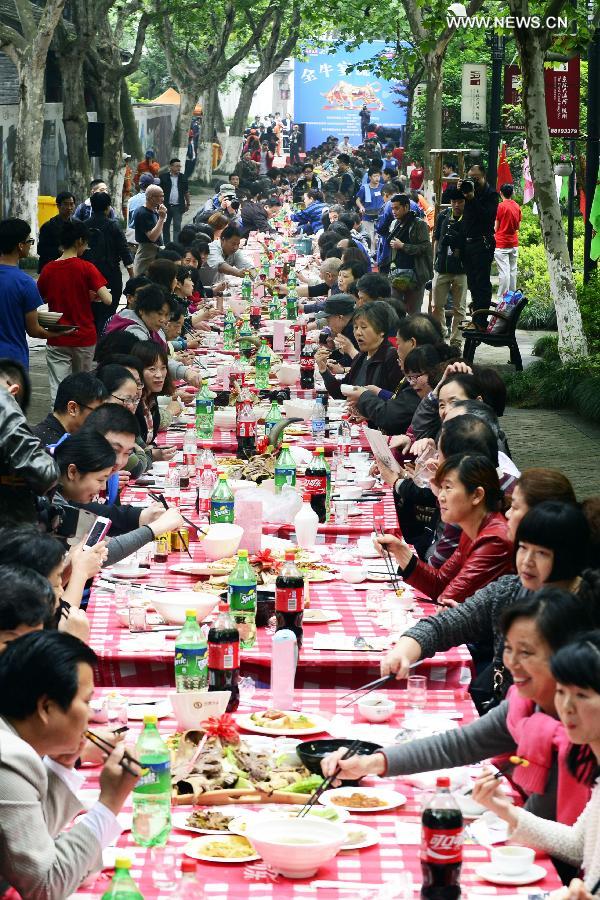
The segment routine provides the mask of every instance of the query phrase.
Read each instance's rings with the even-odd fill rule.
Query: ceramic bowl
[[[383,695],[375,693],[372,693],[357,702],[358,709],[361,716],[368,721],[374,723],[384,722],[390,719],[396,708],[396,704]]]
[[[203,539],[201,545],[208,560],[216,560],[235,555],[238,549],[243,533],[243,528],[239,525],[224,523],[210,525],[206,535]]]
[[[262,859],[275,871],[288,878],[298,879],[313,877],[320,867],[336,856],[346,839],[346,830],[340,825],[311,816],[309,822],[306,818],[284,819],[260,819],[250,822],[246,836]]]

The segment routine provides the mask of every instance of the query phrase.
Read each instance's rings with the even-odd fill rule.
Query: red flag
[[[507,159],[507,152],[506,143],[503,142],[500,152],[497,170],[497,190],[499,191],[502,184],[507,183],[513,183],[513,178]]]

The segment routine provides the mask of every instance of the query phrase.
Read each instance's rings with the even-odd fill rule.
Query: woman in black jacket
[[[376,301],[359,308],[354,315],[353,322],[354,335],[360,352],[353,360],[349,373],[339,382],[327,367],[329,352],[326,347],[320,347],[315,356],[315,360],[329,394],[335,398],[342,398],[341,385],[363,386],[375,385],[384,390],[395,391],[402,377],[402,372],[395,347],[389,341],[386,335],[390,332],[391,319],[396,317],[394,311],[384,301]]]

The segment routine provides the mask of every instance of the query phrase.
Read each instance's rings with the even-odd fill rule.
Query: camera
[[[60,538],[65,539],[73,538],[77,534],[81,510],[67,504],[54,503],[46,496],[36,497],[36,506],[38,523],[45,532],[51,533]]]

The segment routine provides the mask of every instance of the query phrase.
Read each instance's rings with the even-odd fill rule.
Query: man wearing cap
[[[171,239],[171,223],[173,223],[173,240],[176,241],[181,229],[183,215],[190,207],[190,197],[188,180],[181,170],[182,166],[179,158],[172,158],[169,162],[169,170],[161,175],[159,180],[163,191],[168,212],[163,231],[164,242],[168,243]]]
[[[217,193],[206,201],[202,211],[209,212],[220,211],[227,215],[226,202],[237,198],[236,188],[230,183],[224,183],[220,185]]]
[[[335,373],[340,373],[351,365],[352,361],[359,351],[356,342],[352,322],[356,304],[354,299],[350,294],[339,293],[326,299],[323,310],[330,336],[327,346],[332,348],[328,361],[328,368]]]
[[[452,296],[453,305],[450,344],[461,345],[460,326],[466,315],[467,279],[463,261],[465,241],[462,223],[465,204],[464,194],[457,188],[449,185],[444,194],[452,207],[443,211],[438,217],[434,230],[434,265],[433,294],[433,316],[440,324],[444,337],[448,337],[445,318],[445,308],[449,291]]]
[[[148,148],[145,153],[145,158],[138,164],[136,173],[134,177],[134,184],[138,186],[142,174],[146,173],[151,174],[154,178],[158,177],[160,165],[156,160],[154,151],[152,148]]]
[[[135,213],[139,208],[145,204],[145,193],[147,188],[153,184],[159,185],[159,180],[149,173],[145,173],[140,176],[139,183],[139,192],[130,198],[127,208],[127,224],[125,234],[128,244],[136,246],[135,238],[134,219]]]

